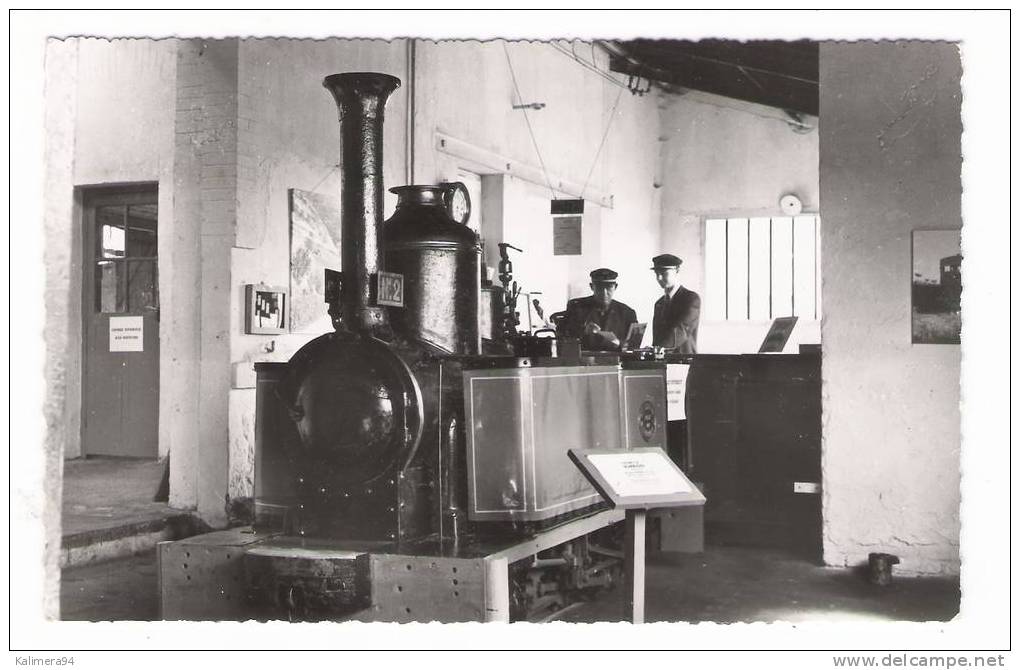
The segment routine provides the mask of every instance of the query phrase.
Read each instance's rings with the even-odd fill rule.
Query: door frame
[[[81,330],[80,357],[80,373],[81,391],[79,395],[80,424],[79,429],[80,458],[89,458],[90,454],[86,437],[88,414],[86,406],[89,385],[87,377],[89,336],[88,321],[94,305],[90,303],[90,292],[94,289],[95,273],[95,244],[96,236],[94,216],[94,208],[105,205],[122,204],[148,204],[154,197],[157,208],[157,227],[160,219],[159,206],[159,181],[134,182],[96,185],[75,185],[75,200],[79,205],[77,219],[81,237],[81,244],[78,251],[81,281],[79,326]],[[159,388],[162,370],[157,353],[157,388]],[[157,278],[162,276],[158,253],[157,249]],[[159,401],[157,400],[157,417],[159,412]]]

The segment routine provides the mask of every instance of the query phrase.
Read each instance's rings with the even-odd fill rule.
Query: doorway
[[[82,194],[83,232],[83,324],[82,453],[86,456],[115,456],[139,458],[158,457],[159,351],[158,235],[158,190],[154,183],[133,187],[85,189]]]

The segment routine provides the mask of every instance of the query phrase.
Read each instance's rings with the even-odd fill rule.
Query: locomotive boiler
[[[515,539],[523,540],[565,521],[597,512],[605,506],[566,456],[567,448],[665,447],[665,379],[661,369],[623,369],[616,355],[586,355],[565,345],[557,357],[519,355],[535,348],[511,338],[482,345],[479,329],[480,241],[477,234],[447,215],[447,187],[415,184],[390,189],[399,197],[394,215],[383,223],[382,132],[386,99],[401,84],[395,77],[374,73],[347,73],[328,76],[323,83],[337,102],[341,132],[341,273],[327,271],[326,299],[335,330],[309,341],[286,363],[256,363],[255,536],[269,537],[244,553],[244,578],[249,602],[270,617],[337,618],[369,607],[390,578],[364,561],[366,551],[388,556],[471,559]],[[582,593],[614,583],[618,553],[603,546],[611,541],[585,535],[515,563],[509,571],[513,617],[526,618],[547,605],[563,605],[570,592]],[[447,586],[457,598],[464,586],[454,577]]]

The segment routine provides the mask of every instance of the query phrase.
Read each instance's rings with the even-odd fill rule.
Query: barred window
[[[767,320],[791,315],[814,321],[820,317],[820,301],[818,259],[818,215],[806,214],[794,217],[709,218],[705,222],[705,297],[701,318],[708,320]]]

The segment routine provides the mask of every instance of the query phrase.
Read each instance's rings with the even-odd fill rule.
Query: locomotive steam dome
[[[391,310],[390,319],[395,329],[414,339],[427,342],[449,353],[476,355],[480,348],[478,321],[481,246],[477,234],[469,228],[453,220],[444,205],[448,186],[407,185],[389,189],[399,197],[396,210],[382,228],[382,247],[385,253],[385,266],[388,271],[403,274],[405,281],[405,307]]]

